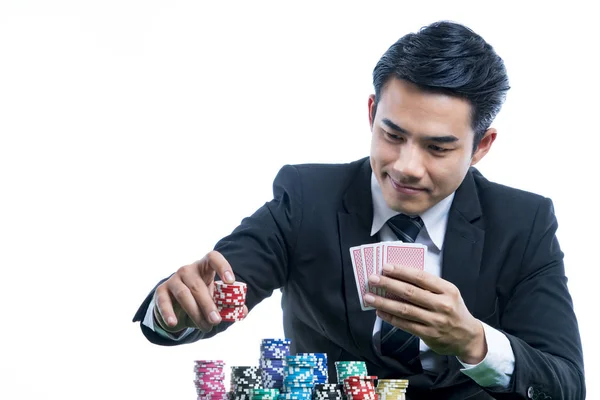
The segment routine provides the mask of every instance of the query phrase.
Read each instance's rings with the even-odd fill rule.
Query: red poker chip
[[[346,378],[345,377],[344,381],[370,381],[377,380],[378,378],[378,376],[351,376]]]
[[[216,298],[227,298],[240,299],[244,299],[246,298],[246,294],[244,293],[225,293],[215,292],[213,295],[213,299]]]
[[[223,293],[234,293],[238,294],[242,293],[246,294],[247,292],[247,288],[229,288],[215,287],[215,288],[214,292]]]
[[[230,306],[224,305],[226,306],[221,305],[217,305],[217,311],[221,314],[232,312],[244,312],[244,306]]]
[[[243,292],[225,292],[215,291],[212,297],[215,298],[242,298],[246,299],[247,293]]]
[[[221,315],[221,318],[225,320],[234,319],[241,319],[245,316],[244,315],[243,313],[227,313],[229,314]]]
[[[225,298],[240,299],[244,299],[246,298],[246,294],[244,293],[238,293],[240,294],[232,293],[219,293],[215,292],[213,296],[213,298]]]
[[[221,308],[225,308],[230,307],[230,308],[237,307],[242,307],[245,305],[245,301],[243,299],[242,301],[234,300],[215,299],[214,303],[218,306],[225,306]]]
[[[229,307],[225,306],[218,306],[217,308],[221,314],[234,313],[243,313],[244,311],[244,307],[242,306]]]
[[[242,291],[243,292],[227,292],[215,291],[213,295],[213,297],[246,297],[246,293]]]
[[[242,315],[244,314],[244,307],[220,307],[219,305],[218,309],[219,313],[222,317]]]
[[[219,280],[214,282],[216,288],[225,289],[238,289],[242,288],[243,289],[247,288],[247,287],[246,283],[240,282],[235,282],[231,284],[228,284],[222,281],[223,280]]]
[[[243,313],[244,312],[241,313],[224,315],[221,315],[222,321],[227,322],[237,322],[242,321],[245,317]]]

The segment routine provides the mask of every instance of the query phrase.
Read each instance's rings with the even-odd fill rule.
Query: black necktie
[[[382,355],[396,359],[406,366],[413,366],[418,359],[419,353],[419,338],[409,333],[397,328],[382,320],[381,335],[381,351]],[[399,214],[387,221],[388,226],[401,241],[408,243],[413,243],[424,224],[420,217],[410,217],[403,214]]]

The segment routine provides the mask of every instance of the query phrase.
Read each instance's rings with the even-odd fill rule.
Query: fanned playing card
[[[415,268],[423,270],[425,265],[425,255],[427,250],[427,246],[416,243],[411,243],[393,242],[387,243],[383,242],[383,264],[389,264]],[[384,291],[381,296],[394,300],[401,300],[398,296]]]
[[[371,244],[367,245],[361,245],[362,254],[362,258],[366,275],[367,281],[367,291],[372,293],[377,294],[376,288],[369,286],[368,281],[368,277],[377,273],[376,268],[375,250],[376,244]]]
[[[368,279],[364,263],[363,257],[362,246],[355,246],[350,248],[350,252],[352,263],[359,299],[360,304],[363,311],[369,310],[373,310],[374,308],[370,306],[367,306],[364,300],[364,297],[368,290]]]

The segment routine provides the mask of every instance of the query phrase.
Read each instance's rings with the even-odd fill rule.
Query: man
[[[372,137],[370,157],[346,164],[284,166],[274,180],[274,198],[249,217],[200,261],[183,267],[152,290],[134,317],[149,340],[162,346],[188,343],[213,336],[229,326],[221,322],[212,299],[215,273],[226,282],[239,281],[248,283],[247,311],[281,287],[284,329],[294,352],[327,352],[331,369],[336,360],[365,360],[370,374],[385,378],[409,378],[409,399],[462,399],[525,398],[584,399],[585,391],[581,342],[564,271],[563,256],[555,236],[557,225],[550,199],[489,182],[473,166],[489,152],[498,133],[490,126],[505,99],[509,85],[503,61],[481,37],[460,24],[438,22],[401,38],[385,53],[373,71],[375,94],[369,97],[368,108]],[[377,311],[361,311],[353,276],[349,247],[397,239],[427,244],[425,272],[397,265],[387,266],[383,277],[371,276],[369,282],[401,297],[402,302],[371,295],[366,298]]]

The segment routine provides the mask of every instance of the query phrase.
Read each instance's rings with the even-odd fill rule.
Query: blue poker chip
[[[285,338],[265,338],[261,340],[262,345],[263,344],[278,344],[287,345],[287,346],[291,345],[291,339]]]
[[[312,396],[312,393],[283,393],[279,395],[279,400],[310,400]]]
[[[311,361],[315,363],[317,362],[317,357],[311,354],[306,354],[308,355],[291,355],[286,358],[288,360],[294,360]]]
[[[264,367],[262,373],[265,374],[272,374],[283,375],[285,374],[285,370],[282,368],[276,368]]]
[[[266,359],[277,360],[284,360],[288,355],[289,357],[289,352],[285,352],[281,351],[282,352],[270,351],[262,351],[261,354],[262,358]]]
[[[309,358],[316,358],[318,362],[319,360],[323,361],[326,361],[327,359],[327,354],[325,353],[297,353],[297,356]]]
[[[258,364],[261,366],[261,369],[269,369],[285,371],[285,369],[286,367],[279,363],[274,363],[266,361],[262,361]]]
[[[284,385],[282,389],[283,392],[292,393],[297,393],[304,394],[309,393],[310,395],[313,391],[313,385],[305,386],[288,386]]]

